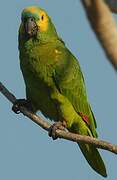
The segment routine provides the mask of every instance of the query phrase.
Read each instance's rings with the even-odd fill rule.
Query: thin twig
[[[87,136],[85,136],[81,135],[68,132],[60,130],[57,130],[56,133],[57,137],[61,138],[75,142],[82,142],[92,144],[98,148],[110,151],[111,152],[117,154],[117,145],[112,144],[108,142],[94,138]],[[24,107],[20,107],[20,111],[26,116],[45,130],[49,132],[51,126],[52,125],[35,114],[29,111]],[[16,101],[16,97],[9,91],[7,89],[0,81],[0,92],[12,103],[14,103]]]

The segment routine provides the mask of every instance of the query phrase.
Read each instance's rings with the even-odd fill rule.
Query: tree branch
[[[116,70],[117,70],[117,27],[113,16],[109,8],[106,3],[102,0],[81,0],[81,2],[85,10],[87,17],[92,28],[105,52],[105,53],[109,60]]]
[[[85,136],[81,135],[68,132],[60,130],[57,130],[56,133],[57,137],[61,138],[75,142],[82,142],[92,144],[98,148],[107,150],[116,154],[117,154],[117,145],[112,144],[108,142],[94,138],[87,136]],[[21,113],[22,113],[45,130],[49,132],[51,126],[52,125],[35,114],[29,111],[24,107],[20,107],[20,109]],[[11,93],[7,89],[0,81],[0,92],[12,103],[14,103],[16,101],[16,97]]]

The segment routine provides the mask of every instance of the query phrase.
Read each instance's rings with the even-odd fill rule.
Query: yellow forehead
[[[39,17],[43,14],[46,15],[46,13],[43,9],[33,6],[29,6],[31,7],[26,7],[28,8],[24,9],[24,12],[28,12],[32,14],[36,14],[40,16]]]
[[[30,6],[32,7],[28,7],[25,9],[23,10],[29,12],[33,14],[33,13],[37,13],[38,15],[39,11],[38,8],[34,6]]]

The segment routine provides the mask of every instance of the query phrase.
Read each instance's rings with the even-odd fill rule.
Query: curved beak
[[[29,35],[27,36],[32,37],[36,35],[38,30],[38,27],[34,19],[35,18],[29,17],[24,23],[24,27],[26,35]]]

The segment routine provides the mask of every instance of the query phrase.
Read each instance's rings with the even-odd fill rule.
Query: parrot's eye
[[[44,19],[44,15],[42,15],[41,18],[42,22]]]

